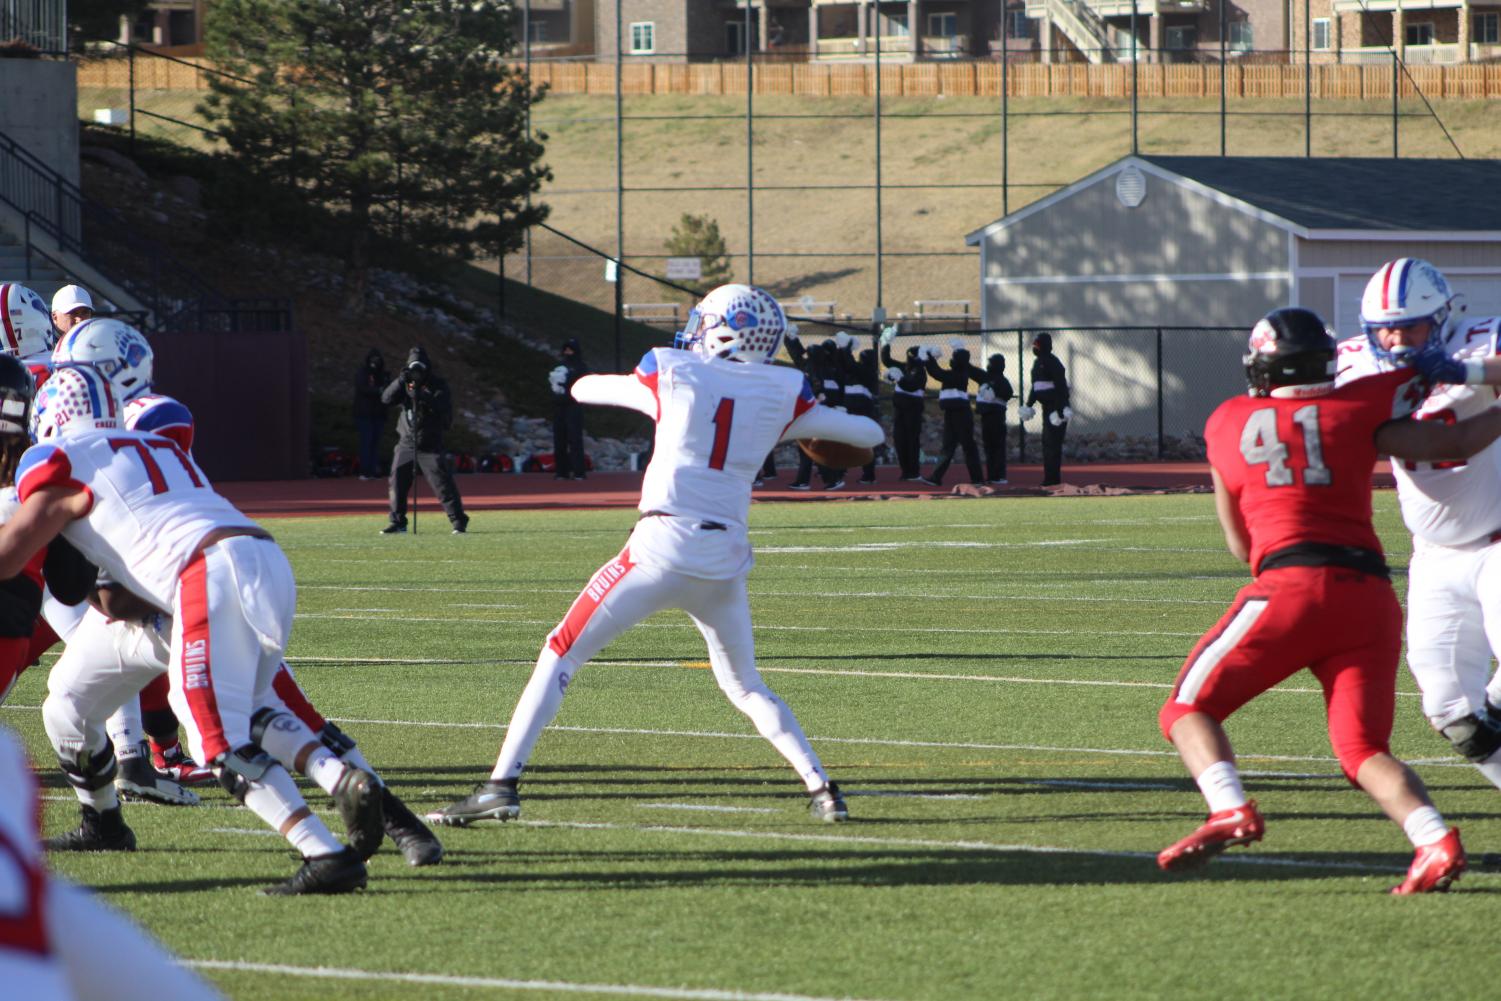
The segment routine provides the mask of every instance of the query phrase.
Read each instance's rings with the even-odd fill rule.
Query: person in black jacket
[[[944,422],[944,434],[941,460],[925,481],[936,486],[941,484],[957,448],[962,448],[971,483],[983,484],[983,472],[980,465],[979,452],[974,439],[974,419],[968,387],[970,381],[986,382],[986,373],[971,364],[968,350],[962,347],[962,341],[955,341],[949,368],[945,369],[937,363],[936,352],[929,355],[926,362],[928,374],[940,382],[939,403]]]
[[[795,336],[788,337],[784,335],[785,343],[795,366],[804,372],[818,401],[826,406],[844,409],[844,390],[841,367],[837,357],[838,345],[832,338],[805,349]],[[807,454],[799,449],[799,465],[795,478],[788,488],[796,490],[809,490],[813,463]],[[844,485],[844,471],[819,465],[818,470],[826,490],[841,489]]]
[[[888,326],[880,337],[880,359],[885,377],[893,386],[893,421],[892,438],[900,470],[900,479],[905,482],[915,482],[921,479],[921,439],[925,393],[927,383],[926,360],[923,349],[915,344],[907,348],[904,362],[899,367],[891,356],[890,345],[896,334],[896,326]]]
[[[846,409],[851,414],[868,417],[879,423],[878,397],[881,377],[877,361],[877,352],[873,349],[862,350],[856,358],[851,348],[841,352],[841,361],[844,367],[844,396]],[[860,483],[871,484],[875,482],[876,459],[873,457],[871,462],[864,466]]]
[[[1061,465],[1063,444],[1068,422],[1074,414],[1069,404],[1070,396],[1064,365],[1052,352],[1052,340],[1050,334],[1043,332],[1034,337],[1031,348],[1035,357],[1031,370],[1029,394],[1026,403],[1018,412],[1022,420],[1029,420],[1035,413],[1034,404],[1041,404],[1043,411],[1042,441],[1043,461],[1043,487],[1061,483]]]
[[[989,357],[985,371],[986,378],[976,395],[975,409],[980,417],[982,440],[989,483],[993,485],[1007,484],[1007,444],[1006,405],[1014,396],[1013,387],[1005,375],[1005,357],[998,353]]]
[[[571,388],[578,379],[590,371],[583,359],[580,342],[576,339],[569,339],[564,344],[560,354],[561,364],[551,371],[550,381],[555,401],[555,411],[553,427],[555,470],[555,479],[584,480],[586,476],[583,424],[584,407],[571,396]]]
[[[382,393],[391,380],[379,350],[372,347],[354,377],[354,395],[353,408],[358,438],[358,472],[361,480],[375,479],[380,475],[379,446],[386,419],[387,407],[382,400]]]
[[[418,345],[410,350],[405,369],[383,390],[382,401],[386,404],[400,403],[401,409],[397,424],[398,441],[392,460],[389,482],[390,516],[382,534],[404,533],[407,529],[407,496],[412,486],[415,464],[420,466],[450,521],[454,534],[464,534],[469,520],[463,510],[460,496],[451,471],[443,457],[443,434],[452,423],[452,400],[447,382],[435,374],[424,350]]]

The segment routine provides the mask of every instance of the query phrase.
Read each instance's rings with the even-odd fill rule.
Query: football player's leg
[[[657,611],[678,606],[692,590],[680,576],[633,563],[629,547],[595,573],[562,620],[547,637],[530,678],[513,713],[491,779],[512,781],[519,777],[535,743],[544,728],[555,716],[571,681],[579,669],[622,633]]]
[[[207,549],[180,576],[172,636],[171,702],[186,730],[192,753],[212,766],[225,789],[292,844],[307,859],[337,859],[345,849],[306,804],[288,772],[250,739],[250,719],[259,692],[267,688],[289,631],[296,598],[290,569],[277,546],[263,539],[232,538]],[[364,866],[356,860],[330,862],[331,885],[317,887],[325,893],[364,886]],[[283,892],[304,892],[294,887],[310,868],[306,866],[283,887]]]
[[[1469,553],[1418,545],[1410,564],[1406,629],[1408,666],[1422,692],[1423,710],[1431,725],[1496,786],[1501,787],[1501,722],[1492,720],[1484,710],[1491,655],[1480,592],[1484,553]]]
[[[711,666],[716,682],[732,704],[752,721],[758,731],[792,765],[810,793],[829,785],[828,776],[790,708],[767,687],[756,668],[751,618],[745,576],[724,580],[696,580],[684,605],[707,643]]]

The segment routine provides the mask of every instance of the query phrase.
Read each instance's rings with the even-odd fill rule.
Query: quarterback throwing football
[[[813,816],[831,822],[847,819],[846,806],[788,707],[767,688],[756,669],[746,579],[753,561],[746,527],[752,485],[767,453],[783,439],[826,438],[870,449],[884,439],[876,421],[820,406],[805,377],[795,369],[770,365],[786,333],[786,319],[776,300],[763,289],[733,283],[712,290],[693,310],[675,348],[649,350],[631,375],[591,375],[578,379],[571,392],[580,402],[632,408],[656,420],[653,458],[644,476],[638,522],[625,548],[598,570],[547,639],[512,718],[492,776],[466,798],[427,816],[440,824],[463,825],[482,819],[508,820],[520,815],[517,781],[538,736],[559,709],[567,687],[581,667],[626,630],[656,612],[677,607],[688,612],[708,644],[712,672],[722,691],[793,767],[809,791]]]

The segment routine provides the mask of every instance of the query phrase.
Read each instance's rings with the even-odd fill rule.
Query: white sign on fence
[[[687,280],[696,281],[702,279],[702,262],[700,257],[669,257],[666,263],[666,277],[670,280]]]
[[[616,261],[612,259],[605,259],[605,267],[604,280],[608,283],[615,283],[618,278],[618,266]]]

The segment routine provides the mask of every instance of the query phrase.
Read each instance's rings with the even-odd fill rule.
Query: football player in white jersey
[[[252,716],[271,704],[272,682],[288,639],[295,609],[295,586],[287,560],[272,538],[214,491],[196,464],[172,439],[120,429],[110,384],[95,370],[83,365],[59,367],[38,394],[30,420],[35,445],[22,456],[16,477],[21,508],[0,530],[0,579],[13,575],[42,546],[61,533],[116,583],[173,616],[169,675],[171,705],[185,727],[194,756],[209,763],[225,788],[300,851],[305,863],[291,878],[264,891],[275,895],[348,892],[365,886],[368,873],[356,849],[342,846],[306,804],[288,772],[252,739]],[[132,850],[136,839],[124,821],[113,782],[114,752],[104,734],[103,720],[146,680],[138,664],[121,663],[60,685],[55,671],[43,707],[44,726],[80,800],[83,822],[77,830],[48,841],[49,849]],[[362,769],[346,768],[333,796],[350,828],[379,843],[383,823],[378,779]]]
[[[631,375],[588,375],[574,384],[573,395],[582,402],[632,408],[656,420],[653,456],[644,477],[637,524],[625,548],[596,572],[547,641],[515,710],[492,775],[469,796],[427,816],[432,821],[460,826],[481,819],[509,820],[520,815],[517,781],[540,733],[557,712],[568,684],[584,664],[629,628],[660,610],[686,610],[707,642],[713,676],[723,692],[796,771],[810,793],[812,815],[827,822],[847,819],[847,809],[789,708],[767,688],[756,669],[746,579],[753,561],[746,528],[752,484],[769,450],[783,439],[826,438],[870,448],[884,440],[877,422],[820,406],[800,371],[768,364],[782,343],[787,321],[773,296],[761,289],[732,283],[711,291],[692,312],[678,348],[649,350]]]
[[[351,739],[316,711],[283,661],[277,668],[266,703],[252,717],[252,739],[285,767],[303,773],[331,795],[345,779],[346,766],[370,773],[379,781],[384,830],[412,866],[435,864],[442,859],[442,844],[413,812],[386,786]],[[195,422],[189,409],[179,401],[153,391],[153,352],[136,330],[112,320],[92,320],[75,328],[58,343],[53,359],[57,364],[86,363],[107,376],[123,405],[124,427],[169,438],[191,457]],[[53,670],[51,684],[68,691],[93,672],[129,664],[133,670],[161,672],[140,694],[141,704],[159,684],[165,700],[171,619],[137,599],[136,614],[111,617],[94,608],[72,621],[67,609],[50,609],[59,632],[66,630],[67,649]],[[108,720],[107,729],[120,764],[116,785],[126,797],[172,802],[173,780],[182,781],[198,767],[177,748],[176,718],[167,707],[149,713],[151,759],[142,758],[136,747],[143,744],[141,706],[133,695]],[[379,847],[379,840],[358,829],[351,832],[351,843],[365,859]],[[116,601],[130,600],[118,586],[110,585]],[[194,795],[178,787],[179,798]],[[156,770],[166,773],[167,778],[156,778]]]
[[[1408,577],[1406,636],[1408,664],[1422,691],[1423,710],[1432,725],[1495,785],[1501,787],[1501,693],[1491,675],[1492,651],[1501,651],[1501,444],[1493,444],[1466,462],[1392,462],[1403,518],[1414,539]],[[1416,414],[1416,419],[1455,423],[1493,407],[1501,393],[1501,358],[1498,353],[1501,317],[1462,318],[1446,277],[1427,261],[1403,258],[1384,264],[1368,282],[1361,303],[1362,336],[1340,344],[1337,380],[1341,383],[1408,364],[1418,368],[1440,383]]]
[[[39,294],[27,287],[16,283],[2,283],[0,287],[0,352],[20,358],[31,372],[38,385],[45,381],[55,340],[55,331],[51,315]]]
[[[213,1001],[221,995],[180,965],[130,921],[98,902],[92,895],[48,875],[37,833],[41,822],[37,780],[18,740],[0,727],[0,986],[2,996],[30,1001]]]

